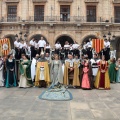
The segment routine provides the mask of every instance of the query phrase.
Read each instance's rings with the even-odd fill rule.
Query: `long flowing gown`
[[[6,62],[7,75],[6,73],[7,77],[6,75],[5,87],[7,87],[8,88],[13,86],[16,87],[17,86],[17,82],[14,70],[12,70],[14,71],[10,70],[15,68],[15,63],[14,59],[11,60],[7,59]]]
[[[116,82],[119,83],[120,83],[120,65],[118,65],[118,68],[116,78]]]
[[[82,83],[81,87],[84,89],[92,89],[93,85],[92,74],[92,69],[90,65],[90,63],[84,63],[83,66],[83,72]]]
[[[94,84],[95,88],[99,89],[103,88],[101,89],[110,89],[110,82],[108,70],[108,63],[106,60],[104,65],[101,60],[99,63],[99,68],[96,79]],[[102,73],[102,70],[105,70],[105,73]]]
[[[49,100],[70,100],[72,99],[72,95],[63,85],[63,77],[62,64],[60,60],[53,60],[51,66],[51,72],[50,70],[51,76],[51,82],[52,82],[49,88],[47,89],[49,90],[45,90],[39,97],[40,99]]]
[[[3,73],[4,63],[2,59],[0,59],[0,86],[4,86],[4,80]]]
[[[24,87],[24,88],[33,86],[31,76],[30,63],[30,61],[28,60],[21,60],[20,65],[20,78],[19,87]]]
[[[109,67],[109,74],[110,82],[116,82],[116,70],[115,67],[116,69],[116,64],[115,63],[111,63]]]
[[[51,64],[51,68],[50,73],[52,85],[53,84],[59,83],[58,82],[63,84],[63,75],[62,68],[62,64],[60,60],[53,60]]]

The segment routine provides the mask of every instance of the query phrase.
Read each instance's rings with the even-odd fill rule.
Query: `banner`
[[[96,52],[97,53],[99,53],[104,47],[104,40],[102,39],[92,39],[92,46]]]
[[[0,50],[3,56],[4,54],[5,56],[8,55],[11,49],[10,41],[9,38],[3,38],[5,39],[0,39],[0,47],[1,45]]]

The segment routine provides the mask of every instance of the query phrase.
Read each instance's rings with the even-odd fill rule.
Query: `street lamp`
[[[20,41],[23,40],[22,38],[22,34],[24,33],[20,32],[18,37],[17,33],[15,36],[15,39],[19,39]],[[27,38],[27,34],[25,33],[24,35],[24,40],[28,39]]]
[[[116,37],[114,34],[111,38],[111,35],[110,30],[107,35],[109,36],[106,36],[105,33],[103,37],[105,41],[106,39],[107,41],[107,37],[109,41],[115,40],[115,36]]]

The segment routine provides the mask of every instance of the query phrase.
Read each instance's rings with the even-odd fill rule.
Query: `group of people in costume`
[[[84,43],[83,47],[79,46],[77,42],[73,43],[75,44],[69,45],[69,41],[66,41],[64,47],[62,48],[61,44],[58,41],[55,45],[55,49],[52,55],[49,44],[47,44],[45,40],[44,41],[42,36],[41,38],[42,39],[37,42],[33,39],[29,42],[30,48],[29,47],[30,53],[29,51],[30,55],[26,51],[27,47],[23,46],[20,50],[19,46],[20,44],[18,40],[14,42],[16,53],[14,57],[12,52],[10,55],[9,53],[8,57],[0,57],[0,86],[4,86],[8,88],[10,87],[14,87],[18,86],[21,88],[26,88],[35,86],[36,87],[48,87],[56,89],[57,88],[62,88],[64,85],[67,89],[69,87],[87,89],[91,89],[95,88],[100,89],[110,89],[110,82],[120,82],[120,60],[119,58],[117,62],[115,62],[115,58],[107,59],[111,57],[110,56],[110,55],[106,57],[104,53],[105,50],[102,51],[102,54],[98,54],[93,51],[92,47],[92,43],[91,38],[88,43]],[[105,42],[105,48],[108,53],[110,46],[110,44]],[[61,59],[61,52],[63,48],[64,48],[64,54]],[[19,60],[17,66],[15,60]],[[19,55],[20,52],[21,58]]]

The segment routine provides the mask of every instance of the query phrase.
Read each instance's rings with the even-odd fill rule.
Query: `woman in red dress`
[[[99,63],[99,68],[96,79],[95,84],[94,83],[95,88],[100,89],[110,89],[110,81],[108,71],[108,63],[109,62],[105,61],[105,56],[102,56],[102,59]]]

